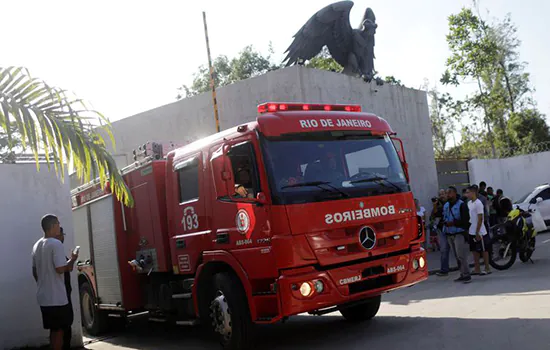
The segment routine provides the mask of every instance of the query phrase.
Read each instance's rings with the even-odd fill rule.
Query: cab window
[[[232,195],[237,198],[255,198],[260,191],[260,186],[254,149],[251,143],[248,142],[236,145],[231,148],[228,153],[231,162],[235,184],[235,193]]]
[[[193,158],[176,165],[175,169],[177,173],[178,178],[179,192],[179,199],[180,203],[186,202],[195,199],[199,198],[199,183],[198,162],[198,158]]]

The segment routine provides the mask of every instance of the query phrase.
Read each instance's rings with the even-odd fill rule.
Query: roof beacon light
[[[361,105],[352,105],[330,104],[314,104],[292,103],[279,103],[269,102],[258,105],[258,113],[262,114],[270,112],[298,111],[334,111],[357,112],[361,112]]]

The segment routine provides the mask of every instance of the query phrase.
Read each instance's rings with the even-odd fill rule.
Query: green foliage
[[[512,114],[507,123],[507,131],[511,139],[513,146],[523,148],[528,146],[531,144],[541,143],[550,141],[550,137],[549,128],[540,112],[535,108],[527,108]]]
[[[8,133],[1,128],[0,129],[0,163],[14,163],[16,158],[16,153],[15,149],[19,148],[21,144],[20,136],[17,132],[16,125],[13,123],[9,125],[10,131],[9,133],[10,139],[8,139]]]
[[[337,63],[335,59],[331,57],[330,53],[327,47],[325,46],[318,55],[314,57],[305,64],[306,67],[324,70],[336,72],[341,72],[344,68],[339,64]]]
[[[4,68],[0,67],[0,129],[5,133],[8,147],[14,147],[14,129],[20,136],[21,148],[32,150],[39,170],[39,152],[44,154],[49,168],[52,163],[58,175],[63,179],[67,165],[72,162],[79,180],[90,181],[97,170],[102,188],[109,181],[111,190],[117,198],[127,205],[133,205],[133,199],[117,168],[114,160],[106,149],[106,143],[98,130],[103,130],[109,135],[114,146],[114,138],[111,132],[109,121],[99,112],[88,109],[82,100],[72,97],[64,90],[50,86],[38,79],[32,78],[26,69],[13,67]],[[91,120],[99,121],[100,125],[92,125]]]
[[[401,81],[393,76],[387,76],[383,79],[384,81],[384,82],[391,85],[404,86]]]
[[[464,8],[458,13],[449,17],[449,32],[446,38],[450,51],[450,55],[446,62],[446,69],[440,81],[445,85],[454,86],[473,83],[476,88],[475,93],[462,100],[461,111],[470,121],[468,128],[463,128],[461,148],[466,151],[487,147],[491,148],[493,156],[502,151],[530,143],[535,143],[549,138],[548,129],[543,118],[529,98],[529,94],[532,90],[529,79],[529,74],[524,71],[527,65],[519,60],[520,41],[517,37],[517,30],[509,16],[490,24],[485,21],[470,8]],[[533,130],[528,128],[538,128]]]
[[[271,53],[266,56],[255,50],[250,44],[244,48],[236,57],[230,60],[227,56],[223,55],[216,57],[213,61],[215,87],[220,87],[242,80],[254,77],[279,68],[281,66],[271,62]],[[210,81],[210,74],[207,66],[201,65],[195,74],[191,86],[184,85],[178,89],[177,99],[193,96],[211,90]]]

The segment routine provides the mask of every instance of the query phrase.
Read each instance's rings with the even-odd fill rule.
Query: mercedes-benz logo
[[[374,231],[371,227],[365,226],[360,229],[359,234],[359,241],[362,246],[367,250],[369,250],[373,249],[376,244],[376,235]]]

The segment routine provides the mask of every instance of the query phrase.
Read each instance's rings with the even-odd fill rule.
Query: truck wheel
[[[214,331],[218,334],[223,349],[248,349],[252,347],[252,323],[246,295],[239,279],[235,276],[229,273],[219,273],[214,276],[213,285],[214,289],[213,297],[210,303],[210,317]]]
[[[368,301],[355,306],[345,307],[340,310],[340,312],[344,318],[348,321],[353,322],[359,322],[369,320],[375,316],[379,310],[381,301],[381,296],[377,296],[369,299]]]
[[[105,314],[95,306],[95,299],[93,291],[89,284],[86,282],[80,286],[80,295],[81,311],[82,325],[88,334],[96,336],[101,334],[105,329],[107,320]]]

